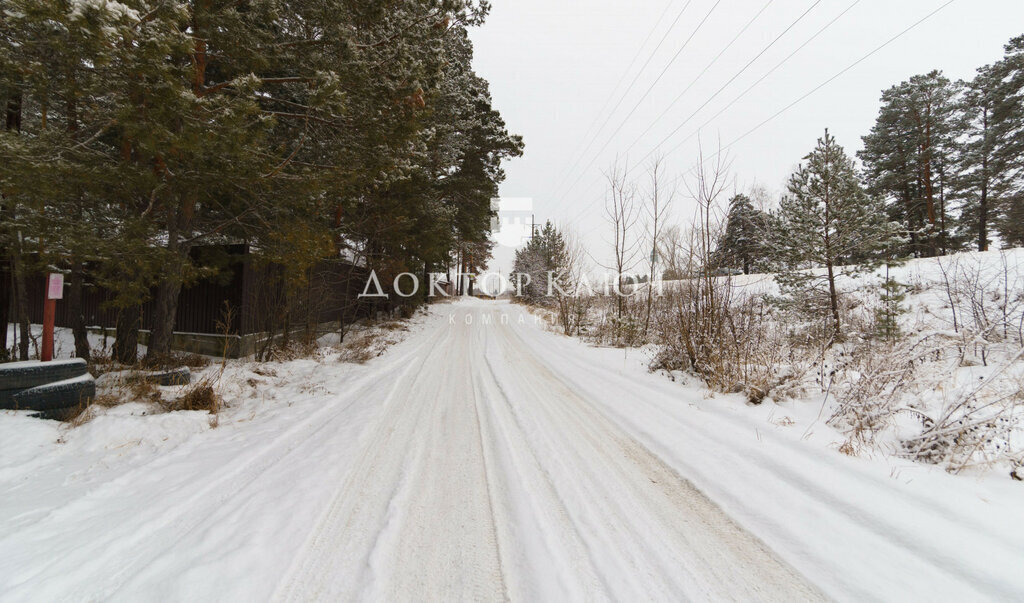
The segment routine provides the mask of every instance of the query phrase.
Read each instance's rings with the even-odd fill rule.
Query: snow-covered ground
[[[729,290],[732,333],[742,344],[727,348],[722,355],[732,363],[709,378],[720,391],[744,391],[776,412],[781,401],[796,414],[808,413],[843,430],[847,439],[829,444],[851,455],[901,456],[935,464],[955,473],[976,475],[997,474],[1006,479],[1024,480],[1024,249],[966,253],[914,260],[866,273],[852,274],[840,267],[838,282],[844,338],[828,344],[822,334],[823,319],[814,320],[775,303],[781,293],[772,274],[742,275],[718,279],[719,292]],[[686,364],[677,314],[679,294],[685,294],[687,281],[670,281],[661,285],[665,297],[654,304],[650,341],[636,351],[646,355],[650,367],[681,381],[700,382],[696,376],[678,369]],[[602,342],[621,342],[614,329],[614,306],[605,298],[592,309],[587,340]],[[633,312],[643,312],[645,289],[641,289],[630,305]]]
[[[219,386],[226,403],[215,428],[202,412],[153,413],[142,403],[118,406],[75,429],[6,411],[0,417],[0,601],[175,600],[674,600],[928,600],[1024,599],[1024,488],[1007,478],[951,476],[940,469],[884,455],[850,458],[833,450],[845,437],[825,425],[814,406],[793,401],[749,407],[737,396],[719,396],[648,373],[642,353],[596,348],[552,333],[521,308],[504,302],[466,301],[432,306],[388,352],[364,365],[342,364],[336,352],[277,364],[229,363]]]

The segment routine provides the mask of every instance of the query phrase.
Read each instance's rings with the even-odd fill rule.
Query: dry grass
[[[206,378],[189,387],[182,395],[173,400],[162,403],[162,407],[168,412],[181,411],[207,411],[213,414],[219,413],[222,404],[222,400],[215,390],[213,379]]]
[[[382,355],[388,348],[404,338],[401,334],[410,332],[409,324],[403,319],[385,319],[378,322],[369,322],[364,324],[348,333],[341,344],[334,349],[339,352],[338,361],[346,363],[363,364],[374,358]]]
[[[404,323],[400,321],[389,321],[377,326],[382,329],[389,331],[401,331],[405,332],[409,331],[408,326]]]
[[[187,367],[191,369],[199,369],[207,367],[211,364],[211,360],[207,357],[199,354],[189,353],[173,353],[152,358],[148,357],[139,363],[140,368],[151,370],[168,370],[183,367]]]
[[[101,414],[101,410],[137,402],[151,405],[154,413],[171,412],[182,410],[206,410],[215,416],[221,408],[221,400],[215,389],[215,381],[219,379],[219,374],[211,378],[207,378],[189,387],[178,397],[171,399],[166,397],[172,389],[163,388],[148,380],[129,374],[106,382],[98,391],[96,396],[89,405],[80,408],[62,418],[69,428],[79,427]]]
[[[293,339],[287,343],[281,343],[276,345],[266,353],[265,360],[277,362],[284,362],[313,357],[319,352],[319,346],[314,342],[306,342]]]
[[[110,393],[105,393],[101,394],[98,394],[92,402],[92,405],[100,407],[109,408],[121,405],[129,401],[125,397]]]
[[[371,331],[357,334],[351,337],[341,345],[339,361],[348,363],[363,364],[380,354],[377,343],[380,337],[377,333]]]
[[[70,428],[75,428],[85,424],[94,418],[95,412],[92,405],[88,404],[83,404],[69,411],[60,419]],[[95,404],[95,400],[92,402]]]
[[[138,402],[156,404],[162,404],[162,395],[158,387],[148,381],[137,379],[119,379],[112,385],[98,388],[97,395],[90,401],[64,414],[60,419],[71,428],[78,427],[87,423],[97,416],[99,408],[111,408],[132,402]]]
[[[161,403],[163,399],[159,388],[150,381],[142,379],[134,379],[129,381],[129,389],[135,401]]]

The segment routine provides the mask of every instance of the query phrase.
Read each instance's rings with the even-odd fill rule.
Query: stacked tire
[[[83,359],[74,359],[46,362],[32,361],[0,364],[0,409],[29,410],[38,411],[39,417],[61,420],[74,416],[81,409],[89,404],[96,394],[95,381],[88,372],[87,365]]]

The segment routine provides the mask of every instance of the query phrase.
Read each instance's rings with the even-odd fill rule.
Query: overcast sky
[[[508,177],[501,190],[502,196],[533,198],[538,222],[549,218],[578,232],[596,257],[607,257],[602,174],[617,157],[637,163],[654,151],[662,154],[672,175],[691,171],[697,156],[697,130],[706,150],[728,144],[944,4],[944,0],[702,0],[493,0],[493,10],[485,25],[472,31],[477,72],[489,81],[495,103],[512,132],[525,136],[526,155],[506,164]],[[929,19],[728,149],[734,186],[742,191],[756,184],[780,194],[789,173],[828,127],[852,155],[876,118],[881,91],[913,75],[940,68],[950,79],[970,78],[977,67],[1001,58],[1004,42],[1024,32],[1024,3],[1020,0],[956,0]],[[685,201],[676,206],[674,220],[688,222],[692,209]],[[496,267],[505,272],[511,267],[508,250],[497,253]],[[838,16],[826,30],[786,61],[787,57]],[[781,62],[781,66],[745,95],[741,94]],[[736,41],[712,64],[734,37]]]

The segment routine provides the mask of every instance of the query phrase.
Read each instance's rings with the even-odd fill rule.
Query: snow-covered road
[[[390,384],[380,419],[362,441],[359,457],[343,480],[279,592],[283,600],[472,600],[808,600],[820,598],[814,588],[668,466],[612,423],[537,358],[534,347],[544,341],[521,338],[517,317],[506,306],[460,304],[427,336],[423,347],[384,381]]]
[[[0,453],[0,601],[103,601],[708,600],[1015,599],[1024,592],[1021,507],[1004,490],[919,472],[909,481],[879,472],[877,465],[812,446],[730,400],[704,400],[701,391],[645,372],[621,350],[597,350],[548,332],[524,309],[505,303],[471,300],[434,306],[404,341],[363,367],[311,360],[282,365],[275,384],[257,374],[237,379],[238,401],[211,430],[199,412],[143,417],[114,412],[68,432],[20,415],[3,417],[2,433],[17,435]],[[267,387],[257,400],[249,387]]]

